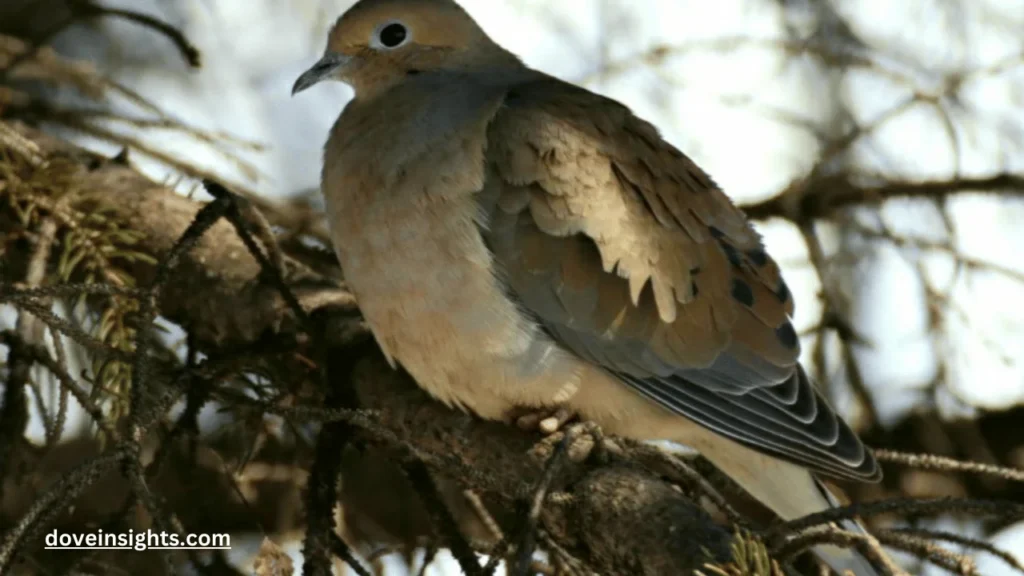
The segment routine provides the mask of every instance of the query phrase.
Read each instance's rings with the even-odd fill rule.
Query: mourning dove
[[[325,148],[322,182],[333,243],[348,282],[379,345],[392,364],[400,364],[435,398],[488,419],[502,420],[519,408],[566,410],[612,434],[637,439],[666,439],[692,446],[785,520],[830,508],[834,501],[814,475],[875,482],[882,476],[873,455],[819,395],[798,363],[799,341],[790,320],[794,300],[747,218],[703,170],[622,104],[527,67],[518,58],[495,43],[454,0],[360,0],[331,29],[325,56],[296,81],[293,94],[327,78],[348,83],[356,93],[333,127]],[[875,575],[869,564],[851,551],[820,547],[817,551],[835,568]]]

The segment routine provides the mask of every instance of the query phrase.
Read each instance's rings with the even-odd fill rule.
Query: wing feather
[[[488,129],[488,191],[499,195],[489,206],[485,236],[509,290],[560,345],[613,374],[648,398],[731,439],[832,476],[870,481],[881,477],[873,456],[817,392],[797,362],[800,346],[790,320],[794,304],[778,270],[743,214],[693,161],[663,140],[653,126],[635,117],[623,105],[547,76],[539,76],[528,83],[512,87]]]

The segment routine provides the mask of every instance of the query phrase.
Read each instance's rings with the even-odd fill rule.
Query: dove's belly
[[[666,438],[702,448],[712,433],[646,399],[605,371],[557,345],[521,311],[495,276],[492,257],[478,230],[476,203],[473,198],[408,201],[411,194],[390,196],[378,193],[370,196],[328,195],[327,204],[333,242],[347,281],[380,347],[392,363],[399,362],[425,391],[448,405],[461,407],[487,419],[503,420],[514,410],[526,407],[544,408],[559,405],[601,426],[606,433],[641,439]]]
[[[474,221],[475,204],[442,202],[428,206],[404,206],[392,200],[376,206],[328,203],[333,216],[347,210],[362,217],[345,219],[346,225],[332,227],[333,240],[347,281],[381,348],[392,362],[398,361],[428,393],[449,405],[457,406],[489,419],[504,419],[514,408],[564,405],[585,420],[597,422],[606,432],[639,439],[670,438],[697,446],[708,433],[634,392],[606,372],[560,347],[522,313],[493,275],[492,260]]]
[[[416,205],[410,202],[372,200],[366,205],[337,206],[336,212],[357,211],[362,217],[346,219],[346,225],[333,227],[334,243],[347,280],[380,346],[392,361],[396,360],[430,393],[447,404],[465,407],[486,418],[500,418],[513,406],[547,406],[566,401],[577,389],[582,362],[561,349],[519,311],[515,303],[511,301],[492,272],[492,260],[474,221],[475,202],[440,201]]]

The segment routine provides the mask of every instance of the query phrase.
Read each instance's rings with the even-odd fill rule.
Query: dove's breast
[[[392,361],[397,360],[427,391],[444,402],[469,409],[486,418],[501,418],[512,405],[529,406],[550,405],[563,401],[576,390],[582,362],[560,348],[520,310],[494,275],[492,257],[479,232],[481,215],[473,195],[484,185],[482,142],[470,134],[431,148],[413,162],[384,163],[363,147],[327,151],[332,161],[325,165],[323,184],[334,246],[348,283],[380,346]]]

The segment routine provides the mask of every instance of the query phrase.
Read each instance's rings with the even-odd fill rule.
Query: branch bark
[[[186,327],[203,347],[228,348],[254,342],[267,332],[284,334],[297,332],[296,322],[276,288],[262,277],[259,265],[228,222],[220,221],[201,238],[197,246],[181,260],[159,301],[160,315]],[[79,194],[105,195],[116,210],[116,217],[146,234],[138,248],[158,259],[169,252],[203,205],[154,182],[132,168],[126,154],[108,158],[92,153],[22,124],[14,123],[15,130],[38,145],[43,156],[59,159],[43,169],[63,172],[62,177],[74,182]],[[335,343],[345,341],[358,327],[351,322],[356,315],[355,302],[338,277],[328,277],[314,272],[293,259],[288,259],[290,286],[307,311],[336,309],[337,323],[328,334]],[[138,285],[149,285],[157,266],[137,261],[130,270]]]
[[[602,574],[686,574],[710,560],[701,547],[720,559],[727,558],[731,534],[713,521],[707,513],[673,486],[631,462],[614,460],[608,465],[569,463],[561,467],[548,492],[558,495],[547,502],[541,517],[542,528],[563,546],[586,551],[588,563]],[[529,498],[532,483],[543,473],[544,462],[528,454],[540,438],[499,423],[482,421],[431,400],[403,373],[391,370],[382,357],[376,354],[363,360],[356,370],[354,381],[362,407],[380,412],[379,422],[401,441],[427,453],[447,457],[426,459],[433,472],[449,483],[483,493],[491,511],[507,511],[495,515],[504,527],[516,523],[507,512],[515,509],[515,500]],[[362,514],[368,494],[352,491],[345,500],[346,514]],[[469,517],[463,531],[485,538],[485,529]],[[451,489],[449,505],[458,509],[469,506],[456,500],[462,495]]]

